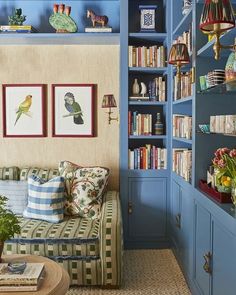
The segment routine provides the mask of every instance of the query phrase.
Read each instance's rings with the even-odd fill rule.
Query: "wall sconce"
[[[108,94],[104,95],[102,103],[102,108],[107,108],[110,110],[106,113],[108,113],[108,122],[110,125],[112,120],[118,121],[118,116],[114,118],[114,117],[111,116],[112,113],[111,108],[117,108],[116,101],[113,94]]]
[[[215,58],[217,61],[220,57],[220,53],[222,48],[231,49],[236,49],[236,44],[232,45],[222,45],[220,42],[220,36],[226,31],[235,27],[235,20],[233,8],[230,0],[205,0],[205,2],[201,16],[199,27],[203,33],[211,35],[216,38],[213,48],[215,54]]]
[[[188,50],[186,44],[182,43],[177,43],[172,45],[169,55],[168,63],[173,65],[177,67],[177,78],[178,82],[181,81],[181,68],[182,66],[187,64],[191,62],[190,61]]]

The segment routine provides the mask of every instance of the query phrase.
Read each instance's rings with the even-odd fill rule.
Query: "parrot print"
[[[79,103],[76,102],[73,94],[69,92],[65,94],[64,98],[65,102],[65,106],[66,110],[70,113],[71,116],[73,116],[73,120],[75,124],[84,124],[84,121],[82,117],[83,116],[81,108],[79,104]]]
[[[27,95],[24,101],[20,103],[20,104],[16,112],[16,116],[17,116],[15,121],[15,125],[14,123],[15,126],[21,116],[22,114],[26,114],[27,115],[32,104],[32,95]]]

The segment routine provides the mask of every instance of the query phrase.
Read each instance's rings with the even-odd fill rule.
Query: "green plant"
[[[0,194],[0,241],[2,242],[9,239],[14,236],[15,233],[20,233],[20,222],[16,215],[10,210],[6,208],[8,207],[6,205],[8,200],[5,196],[1,196]]]

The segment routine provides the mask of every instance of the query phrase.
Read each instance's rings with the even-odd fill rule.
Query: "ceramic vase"
[[[232,210],[234,210],[235,212],[236,206],[236,179],[234,180],[232,180],[231,187],[231,198],[233,205]]]
[[[226,82],[234,80],[236,80],[236,56],[235,52],[232,52],[229,56],[226,64],[225,71],[225,76]]]
[[[140,92],[140,87],[137,79],[134,79],[134,82],[132,88],[132,92],[133,96],[138,96]]]

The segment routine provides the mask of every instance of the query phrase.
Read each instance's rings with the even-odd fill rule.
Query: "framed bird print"
[[[52,133],[54,137],[94,137],[94,114],[95,84],[52,84],[52,110],[53,114],[52,119]]]
[[[42,84],[5,84],[2,86],[3,88],[3,137],[46,137],[46,101],[46,85]]]

